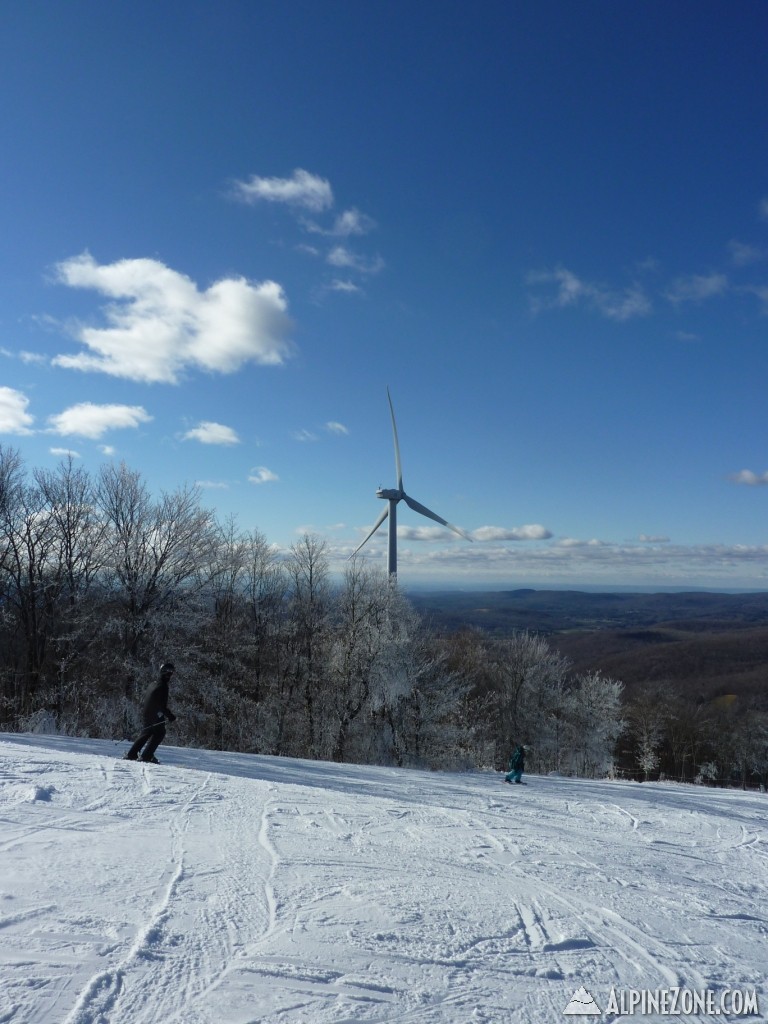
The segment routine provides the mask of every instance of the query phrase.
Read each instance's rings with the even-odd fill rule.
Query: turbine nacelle
[[[405,497],[405,495],[403,491],[399,489],[390,489],[378,488],[375,495],[379,498],[389,500],[398,501]]]

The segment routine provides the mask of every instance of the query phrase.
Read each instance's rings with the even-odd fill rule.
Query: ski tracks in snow
[[[54,786],[45,794],[33,762],[26,770],[39,781],[29,785],[16,769],[11,790],[4,788],[4,838],[0,848],[8,868],[14,856],[25,865],[15,876],[29,878],[27,891],[6,892],[0,884],[0,962],[12,964],[12,979],[0,996],[0,1021],[29,1024],[156,1024],[160,1020],[191,1024],[195,1016],[189,1010],[214,987],[246,943],[268,932],[275,913],[270,877],[274,867],[266,836],[253,835],[254,822],[266,817],[267,784],[225,776],[93,757],[83,786],[84,760],[75,756],[73,765],[61,764]],[[78,911],[78,895],[93,876],[95,902],[104,913],[87,917]],[[98,843],[90,855],[89,834],[111,832],[106,864]],[[38,811],[39,824],[29,827],[30,803]],[[14,829],[14,807],[20,807],[19,826]]]
[[[494,775],[457,776],[232,757],[211,772],[129,764],[98,756],[26,754],[0,780],[3,827],[0,852],[17,891],[0,886],[0,963],[5,986],[0,995],[0,1024],[412,1024],[542,1024],[559,1018],[574,992],[584,986],[603,1006],[611,988],[757,988],[765,1005],[766,863],[768,852],[764,798],[660,787],[531,778],[525,791],[501,786]],[[202,767],[212,755],[176,752]]]
[[[699,890],[703,874],[712,881],[719,907],[732,907],[722,865],[733,851],[760,853],[759,835],[739,823],[713,828],[694,814],[672,823],[641,807],[590,801],[590,811],[557,800],[490,807],[487,814],[430,801],[401,803],[386,795],[359,806],[355,794],[329,796],[314,789],[257,786],[258,802],[240,804],[238,812],[250,823],[246,838],[230,825],[227,842],[232,878],[253,877],[259,924],[250,926],[216,880],[222,913],[190,928],[196,937],[174,958],[163,940],[171,968],[136,989],[146,1005],[122,995],[118,1020],[149,1024],[162,1017],[176,1024],[217,1024],[217,1006],[244,1021],[334,1024],[347,1021],[410,1024],[439,1024],[450,1019],[516,1023],[560,1017],[571,991],[583,984],[604,996],[612,988],[720,988],[738,983],[754,985],[759,979],[740,970],[738,950],[747,927],[756,942],[765,936],[766,920],[733,918],[724,931],[733,943],[711,943],[712,913],[685,901],[688,879]],[[206,964],[196,944],[203,935],[213,945]],[[568,814],[569,847],[563,848],[563,815]],[[497,899],[488,900],[489,878],[495,883]],[[102,1024],[96,1017],[76,1024]],[[237,944],[220,938],[237,935]]]
[[[216,1022],[216,992],[252,940],[269,934],[275,918],[275,899],[271,880],[275,865],[267,833],[269,793],[266,784],[207,774],[200,786],[193,788],[177,814],[168,821],[175,871],[166,891],[120,971],[121,989],[113,1017],[105,1017],[104,1024],[118,1021],[133,1024],[155,1024],[159,1020],[189,1024],[199,1020]],[[102,1024],[100,1017],[92,1015],[73,1019],[72,1024]],[[180,772],[173,774],[192,784],[196,773]],[[156,776],[156,784],[165,785],[171,771]]]
[[[625,989],[680,989],[721,991],[728,988],[757,988],[766,999],[764,972],[751,952],[764,946],[768,925],[768,914],[742,912],[766,891],[762,882],[744,884],[744,862],[740,863],[731,883],[726,880],[735,855],[750,858],[757,876],[764,875],[768,839],[761,815],[747,815],[747,823],[741,820],[737,794],[715,799],[730,810],[725,817],[706,815],[706,794],[683,788],[664,808],[664,791],[653,786],[620,788],[623,804],[593,799],[595,784],[572,782],[558,785],[590,793],[586,799],[536,802],[535,813],[517,820],[530,830],[519,869],[521,885],[529,887],[570,936],[561,945],[545,944],[562,964],[560,949],[578,952],[563,975],[583,983],[591,993]],[[540,921],[520,909],[529,936],[541,933]],[[713,920],[732,917],[722,911],[732,907],[733,926],[713,928]],[[725,1017],[700,1015],[700,1020],[723,1021]],[[569,816],[567,831],[558,816]],[[565,850],[562,841],[567,833],[569,844]]]

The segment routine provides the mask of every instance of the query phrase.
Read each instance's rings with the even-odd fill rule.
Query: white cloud
[[[594,297],[595,304],[599,311],[609,319],[622,322],[635,317],[648,314],[651,310],[651,304],[640,285],[634,285],[618,292],[596,290]]]
[[[26,411],[30,401],[23,393],[8,387],[0,386],[0,434],[28,435],[32,433],[32,425],[35,418]]]
[[[331,237],[339,237],[362,236],[373,230],[376,226],[376,222],[371,218],[355,208],[351,208],[337,216],[331,228],[324,228],[313,221],[305,220],[304,225],[309,232]]]
[[[557,293],[554,298],[543,300],[537,297],[532,300],[535,311],[545,307],[566,307],[574,304],[585,295],[584,287],[579,279],[571,272],[564,268],[559,268],[553,271],[531,271],[526,276],[526,284],[533,286],[555,284],[557,288]]]
[[[314,524],[306,523],[295,527],[293,532],[299,536],[319,536],[326,532],[339,532],[347,529],[347,524],[342,522],[338,522],[319,527]]]
[[[361,293],[362,289],[355,283],[347,280],[334,279],[327,288],[331,291],[354,294],[352,293]]]
[[[738,266],[746,266],[760,261],[765,258],[765,251],[759,247],[751,244],[742,243],[736,240],[732,240],[728,243],[728,247],[732,262]]]
[[[667,299],[676,304],[684,302],[699,302],[724,294],[728,289],[729,285],[728,278],[723,274],[715,272],[706,275],[691,275],[675,279],[667,293]]]
[[[524,526],[508,528],[489,526],[480,527],[472,532],[472,536],[475,540],[484,542],[540,540],[550,539],[553,535],[551,531],[539,524],[529,524]]]
[[[71,449],[65,448],[53,447],[49,449],[51,455],[76,459],[81,458],[79,453]]]
[[[335,201],[330,183],[325,179],[298,168],[290,178],[264,177],[254,175],[246,181],[236,181],[234,185],[234,197],[249,204],[263,201],[281,203],[313,213],[321,213],[333,207]],[[355,207],[350,207],[336,215],[331,225],[327,226],[303,213],[298,218],[298,222],[306,232],[326,238],[343,240],[365,236],[377,226],[372,218]],[[314,257],[323,257],[330,266],[362,275],[376,275],[386,266],[380,255],[366,256],[355,252],[341,242],[333,246],[324,254],[315,246],[304,242],[297,246],[297,250]],[[329,285],[325,285],[322,290],[346,293],[360,293],[360,287],[351,280],[338,278]]]
[[[26,364],[44,364],[48,362],[48,357],[42,354],[30,352],[23,350],[19,352],[19,357],[20,361]]]
[[[592,582],[610,588],[629,584],[661,586],[669,585],[730,587],[744,585],[765,587],[768,576],[768,546],[728,545],[618,544],[598,541],[584,542],[572,540],[567,544],[554,543],[550,545],[501,547],[456,544],[423,554],[417,549],[403,551],[399,563],[412,574],[423,568],[434,574],[444,571],[453,582],[460,578],[494,579],[506,585],[514,580],[540,586],[548,581],[579,587]]]
[[[299,442],[314,442],[318,440],[317,436],[311,432],[305,429],[304,429],[293,432],[292,435],[293,439]]]
[[[556,541],[556,545],[563,548],[569,548],[573,549],[580,548],[598,548],[606,545],[606,542],[603,542],[596,538],[591,539],[586,541],[578,538],[565,537]]]
[[[77,355],[59,355],[52,361],[58,366],[85,371],[96,371],[137,381],[176,383],[186,369],[192,368],[221,373],[232,373],[248,362],[271,366],[283,363],[289,354],[287,302],[280,286],[272,281],[253,284],[243,278],[220,280],[201,292],[191,279],[153,259],[128,259],[100,266],[87,252],[57,265],[59,280],[69,286],[95,290],[113,301],[104,308],[107,327],[78,326],[75,334],[88,350]]]
[[[86,402],[77,404],[58,414],[48,417],[49,431],[64,436],[75,435],[97,440],[108,430],[129,428],[134,429],[143,423],[150,422],[153,418],[143,407],[114,404],[97,405],[93,403]]]
[[[641,543],[652,544],[665,544],[670,542],[670,538],[667,536],[640,534],[638,539]]]
[[[301,169],[295,169],[291,178],[261,177],[254,175],[247,181],[236,181],[234,191],[235,197],[247,203],[255,203],[261,201],[283,203],[317,212],[330,208],[334,201],[330,183],[325,179]]]
[[[330,250],[327,256],[327,262],[334,267],[351,269],[364,274],[377,274],[384,268],[384,261],[379,256],[367,258],[353,252],[345,246],[337,245]]]
[[[363,235],[368,233],[376,227],[375,221],[371,218],[355,208],[351,208],[340,214],[336,219],[333,229],[333,234],[340,236]]]
[[[347,427],[340,423],[335,421],[330,421],[325,424],[326,430],[331,433],[339,435],[348,435],[349,431]]]
[[[279,477],[267,468],[262,466],[251,469],[248,478],[249,483],[258,484],[278,481]]]
[[[732,475],[731,479],[738,484],[750,486],[763,486],[768,485],[768,471],[758,474],[750,470],[745,469]]]
[[[296,250],[301,253],[318,258],[322,255],[321,250],[314,246],[309,245],[305,243],[302,243],[296,246]]]
[[[229,427],[215,422],[201,421],[196,427],[189,430],[183,435],[182,440],[195,440],[201,443],[215,445],[234,445],[240,443],[240,439],[235,431]]]
[[[225,482],[221,482],[205,480],[196,481],[196,485],[202,489],[216,489],[225,490],[229,489],[229,484]]]
[[[532,300],[532,307],[535,313],[546,308],[563,308],[583,304],[612,320],[621,321],[648,314],[651,310],[651,304],[640,284],[635,284],[623,289],[616,290],[584,281],[568,269],[561,267],[554,270],[531,272],[526,277],[527,284],[534,286],[555,286],[555,294],[548,297],[535,296]]]
[[[423,526],[425,527],[398,526],[397,531],[397,535],[400,539],[415,541],[452,543],[461,539],[446,527],[440,526]],[[382,535],[386,538],[386,530],[382,530]]]
[[[768,286],[745,286],[742,290],[749,293],[754,294],[763,305],[765,307],[763,311],[764,313],[768,313]]]
[[[768,197],[765,197],[760,200],[759,207],[759,216],[763,219],[768,219]]]
[[[112,456],[116,454],[116,448],[111,445],[103,444],[98,446],[99,451],[106,456]]]
[[[518,586],[568,586],[578,590],[591,584],[609,590],[631,586],[660,588],[668,586],[722,588],[744,587],[766,589],[768,585],[768,545],[716,544],[687,545],[674,543],[663,537],[648,537],[640,542],[617,542],[598,539],[584,540],[572,537],[539,544],[465,544],[448,531],[433,526],[432,531],[398,530],[398,536],[404,540],[434,540],[433,544],[404,543],[399,547],[398,560],[403,580],[435,583],[444,580],[449,588],[461,584],[507,589]],[[384,569],[386,560],[386,527],[382,527],[361,552],[361,556]],[[330,548],[341,572],[358,541]]]

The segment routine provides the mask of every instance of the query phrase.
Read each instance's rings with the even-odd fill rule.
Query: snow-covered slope
[[[568,1012],[603,1011],[602,1019],[613,1019],[619,994],[641,989],[709,990],[719,1000],[726,989],[755,989],[764,1020],[768,1010],[768,844],[766,795],[657,784],[649,785],[529,777],[527,787],[504,786],[496,774],[444,774],[337,765],[162,747],[160,767],[120,761],[123,746],[96,741],[6,735],[0,740],[0,1022],[18,1024],[315,1024],[350,1022],[549,1024]],[[699,1014],[698,1021],[737,1018]]]

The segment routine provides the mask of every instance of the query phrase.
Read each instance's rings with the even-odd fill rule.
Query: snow
[[[0,737],[0,1023],[7,1024],[317,1024],[372,1021],[405,1024],[542,1024],[609,1005],[611,991],[644,989],[756,990],[763,1020],[768,1012],[766,940],[768,936],[768,796],[695,787],[527,776],[527,787],[503,785],[498,774],[418,772],[160,747],[160,766],[121,761],[125,743],[9,734]],[[737,1019],[704,1014],[696,1020]]]

